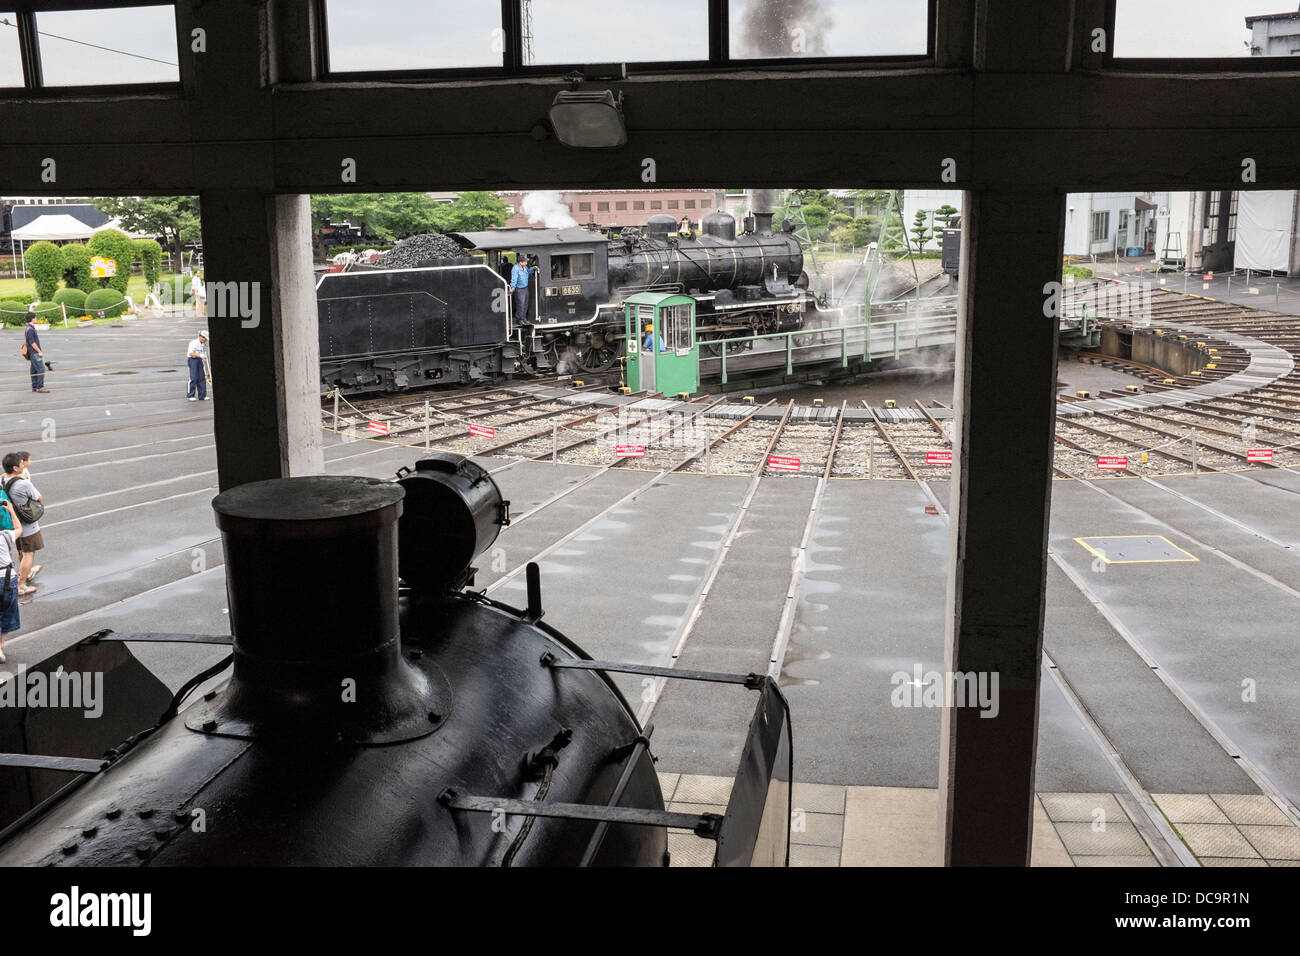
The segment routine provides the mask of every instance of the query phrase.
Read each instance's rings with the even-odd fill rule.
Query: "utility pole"
[[[531,0],[520,0],[521,12],[521,41],[522,61],[523,65],[532,65],[535,61],[533,23]]]

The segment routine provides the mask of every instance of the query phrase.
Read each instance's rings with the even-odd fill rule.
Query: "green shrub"
[[[37,297],[42,301],[49,300],[57,289],[63,270],[63,260],[60,248],[49,241],[39,241],[30,246],[25,253],[26,268],[36,282]]]
[[[92,256],[101,256],[116,261],[116,275],[110,278],[98,280],[101,287],[115,289],[124,296],[130,279],[131,265],[135,250],[133,241],[118,229],[105,229],[92,235],[87,247]]]
[[[75,242],[66,244],[61,249],[63,264],[63,278],[67,289],[76,289],[88,294],[100,286],[92,277],[90,267],[91,254],[85,245]]]
[[[87,297],[84,305],[86,313],[94,317],[100,317],[100,313],[103,312],[103,317],[112,318],[118,317],[126,309],[126,302],[122,294],[114,288],[105,288],[93,292]]]
[[[0,304],[0,318],[5,326],[20,327],[26,324],[27,304],[16,300],[2,300]]]
[[[147,286],[151,287],[158,281],[161,270],[162,255],[163,249],[155,240],[146,238],[134,240],[134,255],[142,262],[142,268]]]
[[[77,288],[66,288],[58,291],[53,297],[52,301],[67,306],[68,315],[83,315],[87,294]]]
[[[159,301],[164,305],[174,304],[181,305],[189,300],[190,280],[180,275],[175,275],[170,279],[159,284]]]
[[[63,317],[63,307],[59,303],[52,301],[38,303],[33,310],[36,314],[36,320],[39,322],[48,322],[61,321]]]

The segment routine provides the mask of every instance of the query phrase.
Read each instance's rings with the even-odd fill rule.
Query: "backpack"
[[[0,508],[0,531],[14,530],[12,520],[10,517],[8,509]],[[2,490],[0,490],[0,502],[9,500],[7,494]]]
[[[24,504],[20,505],[13,501],[9,491],[16,481],[21,480],[21,477],[13,477],[0,487],[10,499],[16,513],[22,522],[29,525],[38,522],[43,515],[45,510],[43,503],[33,497],[28,499]]]

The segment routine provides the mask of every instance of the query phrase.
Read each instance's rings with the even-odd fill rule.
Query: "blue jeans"
[[[33,350],[30,355],[30,367],[32,386],[33,391],[44,388],[44,383],[45,365],[42,356],[38,355]]]
[[[528,317],[529,288],[525,287],[523,288],[517,288],[513,290],[515,317],[517,322],[524,322]]]
[[[0,569],[0,633],[9,634],[20,629],[20,619],[17,589],[17,579],[18,571],[15,567],[10,570],[10,579],[8,585],[4,584],[5,572]]]
[[[197,398],[201,400],[206,398],[206,383],[203,358],[188,357],[189,373],[189,386],[186,397],[195,397],[197,392]]]

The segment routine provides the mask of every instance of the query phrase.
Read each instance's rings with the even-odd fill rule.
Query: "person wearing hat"
[[[654,347],[653,324],[647,323],[644,329],[644,336],[642,344],[643,351],[652,352],[656,349]],[[659,352],[667,351],[662,335],[659,338]]]
[[[189,382],[187,397],[189,401],[207,401],[207,389],[205,369],[206,347],[208,335],[207,330],[199,331],[198,336],[189,343],[188,350]]]
[[[523,254],[518,254],[514,265],[511,271],[510,286],[513,298],[516,322],[523,322],[527,321],[530,293],[531,271]]]

